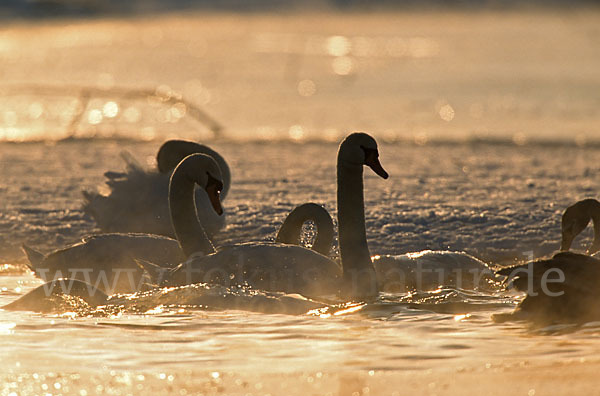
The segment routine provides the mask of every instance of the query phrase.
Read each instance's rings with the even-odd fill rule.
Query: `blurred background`
[[[387,140],[409,140],[421,145],[431,141],[497,141],[521,144],[538,140],[582,145],[599,144],[600,102],[600,15],[597,1],[368,1],[364,0],[298,1],[272,0],[257,1],[71,0],[6,0],[0,6],[0,141],[57,140],[68,138],[117,137],[150,140],[176,136],[200,139],[228,139],[337,140],[349,130],[368,130]]]

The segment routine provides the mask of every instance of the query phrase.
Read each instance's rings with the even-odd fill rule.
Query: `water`
[[[102,188],[104,171],[122,169],[121,151],[126,150],[150,168],[161,140],[174,136],[198,139],[210,144],[228,160],[234,176],[225,205],[229,225],[216,237],[217,244],[273,240],[278,226],[293,207],[308,200],[322,204],[335,216],[335,157],[339,138],[350,130],[368,130],[378,139],[382,163],[391,176],[386,182],[365,171],[365,209],[371,254],[400,254],[428,249],[463,251],[495,265],[551,254],[560,244],[560,214],[571,202],[596,195],[600,148],[597,143],[599,70],[597,13],[467,14],[313,15],[309,30],[305,15],[196,15],[96,21],[7,26],[0,35],[1,70],[9,83],[3,88],[0,130],[0,306],[41,284],[23,266],[22,242],[46,252],[98,231],[81,210],[81,189]],[[126,394],[143,392],[213,394],[463,394],[550,394],[592,391],[599,363],[598,323],[531,328],[525,323],[495,323],[490,316],[511,311],[521,297],[510,293],[444,289],[414,295],[385,293],[378,302],[338,315],[264,313],[247,297],[237,309],[175,305],[154,307],[143,313],[115,310],[112,315],[35,314],[28,312],[0,312],[2,393]],[[222,129],[190,114],[190,103],[201,107]],[[590,230],[573,245],[580,251],[590,242]],[[162,85],[153,97],[141,90]],[[183,92],[186,104],[172,90]]]

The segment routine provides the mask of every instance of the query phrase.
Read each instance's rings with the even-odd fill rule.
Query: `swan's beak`
[[[387,179],[389,176],[382,166],[379,160],[377,151],[373,150],[366,153],[365,164],[371,168],[375,173],[384,179]]]
[[[572,226],[570,226],[564,228],[562,234],[562,239],[561,244],[560,251],[569,251],[570,248],[574,239],[573,233],[572,230]]]
[[[213,208],[218,215],[222,215],[223,213],[223,209],[221,205],[220,198],[220,191],[217,187],[216,185],[212,184],[208,186],[205,188]]]

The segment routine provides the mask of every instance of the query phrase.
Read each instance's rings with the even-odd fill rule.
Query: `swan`
[[[575,237],[581,233],[587,226],[591,220],[593,221],[594,233],[594,239],[587,253],[591,255],[600,251],[600,203],[595,199],[584,199],[568,207],[562,215],[561,223],[562,231],[562,240],[560,250],[565,251],[569,250]]]
[[[600,282],[600,260],[587,255],[569,252],[559,252],[549,259],[544,259],[502,269],[496,273],[503,276],[507,276],[510,283],[517,290],[527,292],[527,296],[522,300],[513,313],[495,315],[495,320],[527,320],[542,324],[557,322],[579,323],[600,320],[600,306],[597,302],[598,286]]]
[[[307,296],[329,296],[338,294],[351,298],[370,298],[378,294],[376,277],[371,260],[366,237],[363,189],[363,165],[369,166],[380,177],[387,179],[388,175],[381,165],[376,140],[365,133],[353,133],[346,137],[339,147],[337,159],[337,198],[341,267],[334,261],[323,255],[299,246],[268,243],[249,243],[232,246],[204,256],[194,255],[175,269],[164,271],[147,262],[140,262],[146,269],[155,284],[170,286],[197,283],[217,283],[227,285],[247,284],[257,289],[301,294]],[[175,232],[182,245],[191,234],[175,225]],[[196,222],[197,229],[201,229],[201,224]],[[201,232],[198,237],[206,237]]]
[[[141,271],[133,259],[150,260],[163,267],[175,266],[192,254],[198,252],[209,254],[215,251],[214,247],[203,231],[192,218],[196,218],[196,209],[193,198],[195,184],[199,185],[206,193],[212,209],[218,215],[223,213],[219,199],[219,193],[222,186],[220,168],[213,158],[204,154],[192,154],[184,159],[172,174],[170,186],[170,201],[172,222],[181,233],[186,232],[192,234],[181,240],[177,240],[163,236],[148,234],[120,234],[116,233],[96,235],[83,238],[81,242],[53,252],[46,256],[26,246],[22,246],[36,275],[47,281],[64,277],[68,277],[92,283],[107,293],[135,291],[139,289]]]
[[[156,289],[130,294],[107,295],[90,284],[76,279],[58,279],[46,283],[30,291],[10,303],[0,307],[4,311],[30,311],[42,313],[51,313],[74,312],[86,316],[93,314],[110,315],[116,312],[146,312],[158,306],[166,306],[179,305],[187,308],[196,306],[212,309],[232,309],[274,314],[282,314],[297,315],[309,313],[309,311],[336,308],[296,295],[287,295],[280,293],[270,293],[241,288],[230,289],[220,285],[192,284],[168,289]]]
[[[328,211],[323,206],[310,202],[298,206],[289,213],[279,230],[276,237],[275,242],[284,244],[299,245],[302,232],[302,227],[305,222],[312,221],[316,225],[317,231],[315,239],[311,249],[325,256],[329,256],[332,246],[334,235],[334,228],[332,219]]]
[[[414,252],[397,255],[376,255],[371,257],[380,288],[387,292],[405,292],[410,289],[419,291],[437,289],[440,285],[457,287],[465,289],[496,289],[502,281],[486,263],[464,252],[424,250],[420,252]],[[317,228],[317,236],[311,248],[328,257],[333,243],[334,231],[332,218],[328,211],[320,205],[313,203],[307,203],[297,207],[290,213],[281,227],[277,236],[276,242],[299,245],[302,232],[302,226],[305,221],[312,220]]]
[[[169,214],[168,199],[169,178],[172,172],[182,159],[193,153],[204,153],[215,159],[221,170],[223,189],[221,193],[221,201],[225,198],[229,189],[231,179],[229,166],[221,155],[207,146],[188,141],[178,140],[169,140],[161,146],[156,157],[157,163],[157,171],[146,171],[134,160],[129,156],[123,156],[128,165],[125,173],[105,172],[106,183],[111,190],[110,194],[106,196],[95,192],[83,191],[84,200],[83,211],[95,220],[99,228],[105,232],[139,232],[172,237],[174,236]],[[214,235],[225,225],[225,216],[218,216],[210,207],[208,197],[205,191],[199,188],[196,192],[197,212],[209,237]]]

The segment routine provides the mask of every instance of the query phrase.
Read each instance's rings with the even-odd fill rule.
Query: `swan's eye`
[[[377,149],[367,148],[361,145],[361,147],[364,152],[365,156],[364,161],[364,165],[368,166],[378,175],[384,179],[387,179],[389,176],[379,161],[379,154]]]
[[[377,149],[367,148],[363,146],[361,146],[361,148],[363,151],[365,155],[365,162],[367,163],[371,160],[377,159],[379,156],[378,150]]]
[[[207,184],[207,188],[211,186],[214,186],[215,190],[219,193],[223,190],[223,183],[219,179],[215,178],[208,172],[207,171],[208,180]]]

